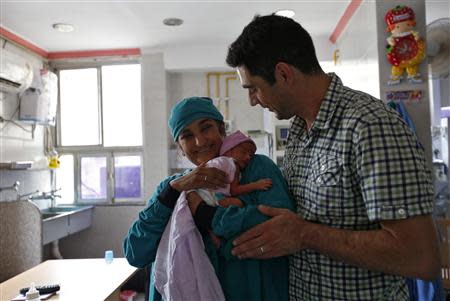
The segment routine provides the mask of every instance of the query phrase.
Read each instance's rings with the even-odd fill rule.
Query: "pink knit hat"
[[[222,144],[220,151],[220,155],[222,155],[236,146],[242,143],[247,142],[251,142],[255,147],[256,149],[256,145],[253,140],[249,137],[245,135],[240,131],[239,130],[225,137]]]

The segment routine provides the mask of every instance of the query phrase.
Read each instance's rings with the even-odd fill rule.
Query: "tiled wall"
[[[50,171],[45,169],[44,142],[44,130],[43,126],[37,125],[33,136],[30,132],[31,126],[24,123],[20,123],[25,129],[25,130],[11,123],[4,122],[0,124],[0,162],[15,161],[33,161],[35,170],[27,171],[16,170],[12,171],[8,170],[0,170],[0,187],[10,186],[16,181],[20,181],[19,194],[25,194],[34,191],[38,189],[42,191],[50,189]],[[18,117],[16,110],[19,104],[19,99],[18,94],[0,92],[0,116],[6,119],[12,119],[17,121]],[[33,66],[36,73],[43,65],[43,59],[6,41],[5,49],[22,57]],[[17,195],[12,191],[0,192],[0,201],[15,199]],[[0,39],[3,46],[4,40]]]
[[[49,170],[35,170],[27,171],[5,170],[0,170],[0,187],[4,187],[13,185],[15,181],[20,181],[19,191],[18,191],[20,195],[33,192],[37,190],[43,191],[47,191],[51,190],[51,175]],[[7,190],[0,192],[0,201],[4,201],[13,200],[17,199],[17,193],[12,190]]]

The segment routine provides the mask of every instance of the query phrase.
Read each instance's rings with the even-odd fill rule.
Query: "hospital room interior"
[[[450,61],[450,0],[369,1],[365,0],[303,1],[0,1],[0,40],[1,44],[0,95],[0,301],[26,300],[20,289],[40,286],[57,287],[44,300],[149,300],[150,266],[134,267],[128,263],[123,251],[123,242],[131,226],[139,217],[161,180],[172,174],[195,168],[172,138],[168,123],[171,108],[181,99],[192,96],[209,97],[224,119],[226,134],[239,130],[255,142],[257,154],[268,156],[281,169],[291,120],[278,120],[273,112],[260,106],[250,106],[248,91],[242,87],[239,75],[225,60],[229,46],[256,15],[279,14],[295,20],[310,33],[320,65],[326,73],[336,73],[345,85],[372,95],[395,108],[400,108],[423,148],[434,189],[433,218],[438,232],[442,283],[446,296],[450,294],[450,179],[449,175]],[[386,30],[386,14],[398,5],[408,5],[415,13],[415,30],[426,45],[425,56],[418,66],[421,79],[392,81],[391,66],[385,51],[390,32]]]

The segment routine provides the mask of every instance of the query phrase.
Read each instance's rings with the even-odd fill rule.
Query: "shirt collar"
[[[343,86],[342,82],[338,76],[334,73],[328,73],[328,76],[332,79],[326,93],[323,99],[318,113],[312,125],[311,129],[325,129],[329,127],[333,115],[343,92]]]
[[[343,85],[341,79],[334,73],[328,73],[328,76],[332,79],[326,93],[323,99],[318,113],[312,125],[311,130],[318,129],[325,129],[329,127],[332,117],[343,92]],[[296,136],[301,134],[306,128],[306,124],[305,120],[298,116],[295,116],[291,122],[291,127],[290,132]]]

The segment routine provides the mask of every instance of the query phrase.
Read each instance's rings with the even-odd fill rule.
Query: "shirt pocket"
[[[342,183],[342,171],[343,173],[342,161],[336,157],[319,154],[311,159],[308,170],[308,174],[305,183],[303,199],[303,207],[305,211],[304,217],[309,220],[322,222],[328,224],[338,216],[342,216],[343,212],[343,205],[344,193]]]
[[[306,181],[316,186],[323,187],[340,185],[341,181],[341,173],[342,165],[340,161],[336,157],[324,156],[319,156],[311,159],[311,163],[309,169],[310,173]]]

